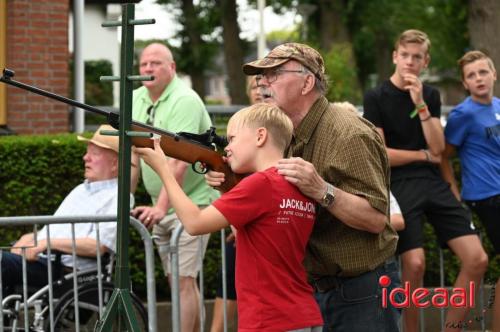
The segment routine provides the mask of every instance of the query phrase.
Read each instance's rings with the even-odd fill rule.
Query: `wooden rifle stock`
[[[223,161],[222,155],[215,151],[214,143],[222,145],[213,128],[209,130],[204,134],[178,133],[174,133],[147,125],[136,121],[132,121],[131,126],[131,131],[146,132],[152,133],[160,136],[161,148],[167,156],[190,163],[195,171],[198,164],[204,164],[207,169],[225,173],[225,182],[217,189],[223,192],[227,192],[237,184],[245,175],[234,174],[229,166]],[[30,85],[13,80],[12,78],[15,74],[13,70],[4,69],[0,82],[26,90],[95,113],[106,116],[108,123],[116,129],[119,129],[119,114],[105,111],[96,107],[85,104]],[[147,137],[131,136],[132,144],[138,147],[154,147],[153,141]]]
[[[203,164],[210,170],[225,173],[225,180],[220,187],[216,188],[222,192],[227,192],[237,184],[245,175],[234,174],[228,164],[223,161],[222,155],[213,149],[213,147],[203,144],[198,141],[184,136],[187,133],[180,133],[176,134],[140,123],[133,121],[131,127],[131,131],[144,132],[150,132],[160,136],[160,145],[164,153],[169,157],[191,163],[194,169],[199,163]],[[140,147],[145,147],[154,148],[153,140],[151,138],[135,136],[131,138],[133,146]]]

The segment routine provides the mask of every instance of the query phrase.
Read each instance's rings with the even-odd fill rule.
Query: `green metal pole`
[[[115,271],[115,289],[106,308],[104,316],[96,327],[96,331],[112,331],[113,323],[117,322],[120,331],[123,322],[128,331],[139,331],[137,318],[132,308],[129,285],[130,285],[129,252],[128,253],[129,239],[130,208],[131,138],[126,134],[130,130],[132,118],[132,92],[133,88],[132,81],[127,78],[132,73],[133,69],[134,29],[133,22],[135,9],[133,4],[122,4],[122,23],[120,86],[120,115],[119,142],[120,146],[119,153],[118,200],[117,249],[117,259]],[[118,314],[118,320],[115,319]]]
[[[120,118],[119,139],[120,143],[119,164],[119,179],[118,183],[119,187],[118,200],[118,217],[119,221],[117,234],[118,234],[117,244],[118,254],[115,275],[115,282],[117,287],[121,289],[128,289],[130,277],[129,274],[129,257],[128,253],[129,237],[130,207],[130,195],[131,141],[126,132],[130,130],[132,118],[132,93],[133,89],[132,82],[127,79],[133,68],[133,57],[134,27],[128,24],[128,21],[134,18],[134,4],[123,4],[122,23],[121,60],[120,91]]]

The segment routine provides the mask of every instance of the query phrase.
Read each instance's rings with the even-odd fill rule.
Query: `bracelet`
[[[429,162],[431,161],[431,157],[429,151],[427,149],[423,149],[420,151],[423,151],[426,157],[426,161]]]
[[[424,122],[429,120],[429,118],[430,120],[432,116],[429,114],[428,117],[427,117],[423,119],[421,119],[421,122]]]
[[[425,102],[416,105],[414,110],[410,113],[410,118],[414,118],[417,114],[418,113],[425,112],[427,110],[427,106]]]

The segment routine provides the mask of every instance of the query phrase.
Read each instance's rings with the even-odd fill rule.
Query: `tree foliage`
[[[113,74],[111,61],[106,60],[94,60],[90,61],[85,61],[85,101],[90,105],[99,105],[101,106],[113,104],[113,87],[112,82],[104,82],[100,81],[100,76],[110,76]]]
[[[430,73],[459,78],[455,62],[471,45],[484,48],[486,44],[490,54],[500,54],[495,44],[484,37],[484,42],[479,41],[480,37],[487,34],[480,31],[496,31],[494,26],[487,30],[476,18],[494,18],[499,9],[495,1],[489,0],[472,1],[464,0],[423,0],[419,1],[405,0],[396,1],[388,0],[275,0],[266,2],[276,13],[297,12],[305,6],[313,6],[308,19],[302,21],[295,31],[283,33],[274,33],[270,38],[280,42],[295,41],[316,45],[323,54],[335,56],[331,50],[343,45],[341,49],[350,48],[352,56],[343,64],[350,67],[349,71],[355,72],[358,79],[350,80],[352,94],[340,94],[354,102],[361,91],[370,87],[378,81],[388,78],[393,72],[392,55],[394,41],[398,34],[407,29],[414,28],[425,31],[432,41],[431,54]],[[232,89],[240,89],[241,85],[233,80],[241,80],[241,76],[234,74],[238,67],[232,61],[240,61],[240,55],[236,51],[238,46],[243,49],[243,54],[248,56],[248,51],[242,41],[234,37],[229,40],[223,34],[223,19],[232,15],[223,15],[221,4],[233,6],[237,0],[157,0],[158,3],[166,4],[169,11],[174,13],[181,27],[179,33],[182,43],[177,57],[179,68],[198,80],[203,80],[203,74],[215,63],[214,57],[217,52],[225,47],[225,43],[231,43],[234,52],[226,53],[226,61],[231,61],[231,67],[227,86]],[[257,0],[248,0],[249,4],[255,8]],[[336,60],[325,59],[329,64]],[[227,56],[227,54],[238,54],[235,56]],[[332,77],[336,74],[329,73]]]
[[[189,0],[178,1],[174,0],[156,0],[161,4],[166,4],[175,15],[182,28],[179,32],[181,43],[176,61],[180,69],[191,76],[194,89],[203,97],[205,93],[205,75],[208,70],[225,72],[219,68],[214,67],[216,55],[222,50],[225,58],[225,71],[228,77],[228,89],[232,102],[236,104],[243,104],[247,102],[245,91],[245,78],[241,70],[246,49],[244,44],[239,36],[240,30],[237,20],[237,7],[236,0],[201,0],[197,1]]]
[[[218,43],[217,38],[219,34],[217,30],[219,14],[214,1],[198,1],[195,4],[193,0],[157,0],[157,3],[166,5],[168,11],[173,13],[181,28],[178,32],[181,43],[176,58],[176,62],[179,70],[188,74],[191,78],[194,90],[201,96],[205,97],[205,72],[210,68],[218,48]]]
[[[220,10],[220,23],[222,28],[223,44],[223,50],[229,84],[228,87],[230,97],[233,104],[246,104],[248,100],[246,93],[246,79],[241,69],[243,65],[244,53],[243,43],[239,36],[240,30],[237,19],[238,14],[236,0],[215,0],[217,6]]]
[[[391,55],[395,40],[402,31],[409,29],[419,29],[427,33],[432,42],[431,51],[431,69],[440,71],[456,67],[456,60],[464,51],[467,45],[467,34],[466,25],[467,15],[466,4],[464,0],[451,1],[441,0],[422,0],[417,2],[409,0],[392,1],[388,0],[373,0],[369,1],[351,0],[348,7],[349,27],[354,37],[353,41],[362,81],[366,82],[369,75],[374,73],[378,75],[379,81],[388,77],[392,71],[392,59]]]
[[[331,44],[352,43],[354,51],[353,62],[348,63],[358,74],[362,87],[366,88],[373,84],[369,79],[373,74],[379,81],[389,77],[393,70],[391,55],[395,38],[403,31],[411,28],[420,29],[428,34],[432,42],[431,54],[432,58],[431,69],[437,72],[456,68],[456,59],[460,57],[468,45],[467,21],[467,0],[452,1],[442,0],[423,0],[419,1],[405,0],[396,1],[385,0],[277,0],[270,4],[277,13],[281,13],[293,7],[312,5],[316,7],[307,21],[308,37],[303,42],[315,44],[331,55],[330,48]]]
[[[330,82],[329,88],[326,96],[329,100],[334,101],[348,100],[356,104],[361,103],[361,91],[355,87],[357,87],[357,73],[354,67],[350,63],[350,61],[353,57],[352,48],[346,45],[346,43],[333,45],[328,52],[322,54],[325,61],[325,69],[328,74]]]
[[[491,58],[498,68],[500,64],[500,46],[497,41],[498,37],[497,34],[500,30],[500,22],[498,18],[500,14],[500,2],[497,0],[468,0],[468,29],[470,37],[470,44],[473,49],[480,50],[487,54]],[[500,95],[500,84],[495,85],[494,95]]]

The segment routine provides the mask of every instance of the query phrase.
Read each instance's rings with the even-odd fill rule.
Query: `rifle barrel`
[[[54,99],[73,106],[77,107],[106,116],[110,113],[103,110],[74,100],[63,96],[58,95],[42,89],[13,80],[9,78],[4,75],[0,78],[0,82],[6,83],[6,84],[18,87],[46,97]]]
[[[134,131],[143,131],[155,133],[161,135],[161,146],[166,155],[192,164],[203,163],[207,165],[209,169],[222,172],[226,175],[225,181],[218,189],[224,192],[228,191],[238,183],[245,175],[242,175],[233,173],[230,168],[223,160],[222,156],[215,150],[210,141],[208,146],[202,142],[191,137],[185,137],[181,133],[177,134],[134,121],[130,122]],[[84,109],[91,112],[106,116],[110,125],[117,129],[119,128],[118,113],[106,111],[56,94],[30,85],[13,80],[14,71],[8,69],[4,69],[0,82],[10,85],[77,107]],[[149,138],[132,137],[133,144],[140,147],[153,147],[153,143]],[[196,135],[190,134],[190,136],[198,136]],[[193,146],[198,147],[193,150]]]

